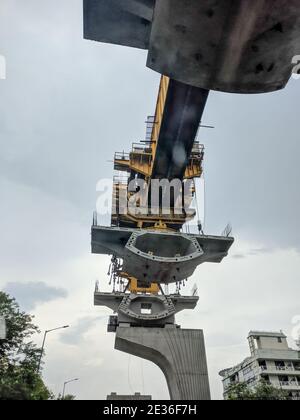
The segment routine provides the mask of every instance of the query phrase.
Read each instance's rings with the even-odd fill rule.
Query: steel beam
[[[209,93],[207,90],[187,85],[174,80],[170,80],[159,134],[152,173],[152,179],[183,179],[192,149],[202,117]]]

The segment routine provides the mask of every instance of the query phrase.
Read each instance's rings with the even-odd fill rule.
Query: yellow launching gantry
[[[115,285],[119,285],[122,293],[129,291],[133,294],[152,295],[163,293],[161,285],[175,283],[178,291],[182,283],[193,274],[197,266],[205,262],[218,263],[226,256],[234,240],[227,235],[220,237],[204,235],[199,225],[199,234],[186,234],[181,231],[184,224],[196,216],[196,211],[191,209],[192,198],[195,194],[195,178],[201,177],[203,169],[204,148],[196,139],[209,91],[181,83],[163,76],[161,80],[155,113],[155,117],[148,117],[146,139],[133,145],[130,153],[115,153],[114,169],[120,173],[114,177],[111,227],[98,226],[96,218],[92,227],[92,252],[96,254],[113,255],[109,272],[115,293]]]
[[[128,186],[130,181],[137,179],[143,180],[149,187],[152,179],[167,179],[171,182],[175,179],[179,179],[183,184],[190,179],[189,184],[191,199],[195,192],[194,179],[201,177],[203,169],[202,165],[204,154],[204,146],[198,143],[195,139],[200,122],[198,122],[196,132],[191,133],[193,139],[189,139],[190,150],[186,150],[185,131],[189,123],[190,105],[190,98],[184,103],[186,107],[179,107],[175,115],[179,121],[172,121],[174,117],[174,112],[170,112],[170,105],[174,108],[174,95],[178,97],[178,82],[175,87],[165,75],[161,79],[156,107],[155,116],[147,118],[146,140],[139,143],[133,143],[131,153],[116,153],[114,159],[114,169],[120,173],[114,177],[113,196],[112,226],[143,228],[168,229],[179,231],[184,223],[194,218],[195,211],[184,212],[178,214],[174,209],[174,201],[168,212],[161,210],[152,215],[150,207],[144,210],[142,214],[130,212],[124,205],[136,191],[129,191]],[[174,155],[174,150],[180,154],[179,158]],[[181,100],[183,92],[179,92]],[[170,131],[169,125],[173,125]],[[139,203],[140,208],[144,205]],[[119,199],[126,197],[123,201]],[[160,171],[163,166],[164,170]]]
[[[203,170],[204,146],[195,140],[197,135],[207,98],[208,92],[201,89],[185,85],[170,79],[162,75],[160,83],[155,113],[155,117],[147,117],[146,139],[138,143],[133,143],[131,153],[116,153],[114,159],[114,169],[119,173],[114,177],[113,190],[113,207],[111,225],[121,228],[131,228],[150,229],[158,231],[169,231],[178,232],[186,222],[194,218],[196,214],[196,210],[191,210],[189,206],[195,193],[195,186],[194,179],[201,177]],[[160,289],[158,284],[154,282],[147,284],[127,273],[114,257],[112,263],[114,273],[117,277],[128,281],[128,288],[131,293],[143,293],[158,294]],[[170,204],[167,210],[162,204],[162,195],[166,194],[166,190],[161,189],[157,211],[153,212],[154,195],[152,186],[153,180],[173,182],[179,182],[180,193],[176,196],[169,194]],[[144,186],[140,192],[140,201],[136,202],[138,209],[144,211],[131,212],[128,204],[132,196],[136,195],[137,190],[140,186],[139,180]],[[183,190],[188,191],[188,205],[186,206],[186,195],[183,199]],[[130,187],[133,181],[134,188]]]
[[[154,117],[148,117],[147,125],[146,142],[135,143],[132,146],[132,150],[129,154],[121,153],[116,153],[114,161],[115,170],[119,171],[136,172],[148,178],[151,178],[156,155],[159,136],[162,124],[170,79],[163,75],[161,78],[157,102],[156,109]],[[185,172],[184,178],[189,179],[201,177],[202,173],[202,164],[204,147],[195,141],[195,146],[189,159]],[[143,143],[149,144],[146,148],[142,146]]]

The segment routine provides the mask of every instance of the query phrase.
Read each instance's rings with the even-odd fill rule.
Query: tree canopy
[[[21,311],[16,301],[3,292],[0,292],[0,315],[4,317],[6,324],[7,335],[5,340],[0,340],[0,400],[46,400],[51,399],[52,395],[45,385],[40,375],[37,371],[38,361],[41,350],[31,340],[33,334],[39,332],[38,327],[33,324],[33,316]]]
[[[256,387],[252,389],[245,383],[239,383],[230,385],[227,389],[227,396],[228,400],[288,400],[288,393],[281,389],[276,388],[265,381],[261,381]]]

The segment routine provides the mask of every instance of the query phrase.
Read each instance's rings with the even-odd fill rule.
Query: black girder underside
[[[208,97],[210,91],[181,83],[171,79],[169,85],[163,117],[162,123],[159,136],[152,174],[152,179],[183,179],[185,171],[197,133]]]

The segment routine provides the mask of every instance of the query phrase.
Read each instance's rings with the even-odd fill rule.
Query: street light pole
[[[40,371],[40,368],[43,355],[44,351],[45,343],[47,334],[51,332],[63,329],[69,328],[69,325],[65,325],[67,326],[64,326],[56,328],[50,330],[46,330],[44,333],[43,341],[41,350],[39,360],[37,369],[37,373],[41,372]]]
[[[69,380],[65,382],[64,383],[62,397],[63,400],[65,396],[65,391],[66,385],[72,382],[78,381],[80,379],[78,378],[74,378],[76,379]]]

